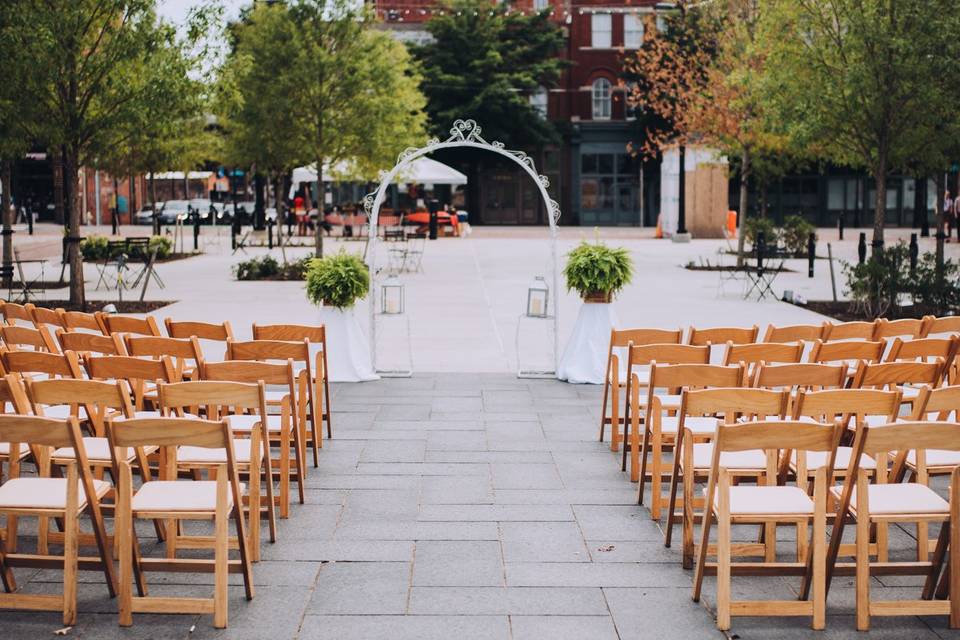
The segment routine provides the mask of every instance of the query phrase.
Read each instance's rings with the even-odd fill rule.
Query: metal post
[[[193,249],[196,253],[199,249],[200,221],[199,211],[195,210],[192,215],[193,215]]]
[[[439,201],[435,199],[431,199],[429,202],[429,223],[428,227],[430,240],[436,240],[438,236],[438,217]]]
[[[917,233],[911,233],[909,246],[910,268],[911,275],[914,275],[916,270],[919,252]]]
[[[758,273],[763,273],[763,263],[765,251],[765,242],[766,244],[765,232],[759,230],[756,240],[756,251],[757,267]]]
[[[808,236],[807,248],[808,258],[808,278],[814,278],[814,268],[816,256],[816,235],[812,231]]]
[[[843,241],[844,237],[845,217],[845,212],[841,211],[838,218],[838,224],[839,240]]]
[[[867,250],[866,243],[866,233],[862,231],[859,235],[858,254],[859,264],[865,263],[866,259]]]
[[[836,283],[834,269],[832,253],[832,247],[830,243],[827,243],[828,258],[831,281],[833,301],[836,302],[837,300],[837,296]]]
[[[268,249],[273,250],[273,230],[275,222],[271,218],[266,221],[267,230],[268,244]]]
[[[685,154],[686,153],[685,144],[681,144],[679,147],[678,202],[678,221],[677,234],[686,234],[687,230],[685,224]]]

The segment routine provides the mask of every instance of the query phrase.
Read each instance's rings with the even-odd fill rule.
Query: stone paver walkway
[[[690,574],[679,567],[678,551],[663,548],[661,530],[635,502],[635,493],[607,446],[595,442],[601,389],[497,374],[435,374],[334,387],[334,440],[325,442],[318,470],[311,469],[305,505],[293,505],[291,518],[280,523],[280,542],[263,546],[263,561],[255,566],[256,599],[246,602],[237,576],[231,576],[230,629],[214,631],[209,617],[140,615],[132,629],[118,629],[115,602],[107,598],[96,574],[83,573],[79,623],[70,638],[293,638],[335,640],[562,640],[596,640],[721,638],[711,612],[714,584],[707,580],[703,605],[690,601]],[[944,619],[878,619],[869,636],[854,631],[851,580],[834,582],[827,632],[812,636],[806,619],[735,619],[733,638],[948,638]],[[57,614],[2,613],[2,638],[48,638],[59,627]],[[212,576],[154,574],[153,593],[209,593]],[[734,581],[734,593],[741,597],[759,593],[791,597],[796,580],[760,579]],[[918,589],[908,581],[887,579],[874,585],[886,597],[912,597]],[[23,587],[28,591],[51,591],[60,573],[40,571]]]

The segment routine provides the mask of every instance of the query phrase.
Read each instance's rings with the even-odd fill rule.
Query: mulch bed
[[[148,313],[177,302],[178,301],[151,301],[125,300],[121,302],[106,300],[88,300],[86,305],[75,305],[66,300],[31,300],[34,306],[53,309],[62,308],[67,311],[76,311],[91,312],[100,310],[108,304],[113,304],[117,309],[118,313],[126,313],[139,314]]]
[[[841,322],[856,321],[873,321],[875,317],[867,314],[856,307],[855,303],[847,301],[815,300],[811,300],[803,305],[796,305],[833,318]],[[909,318],[922,318],[927,315],[944,315],[933,308],[922,305],[912,305],[890,310],[885,317],[891,320]]]
[[[728,266],[724,266],[705,264],[707,265],[688,265],[684,266],[685,269],[693,271],[707,271],[711,272],[726,271],[745,271],[756,272],[756,266],[745,265],[744,267]],[[797,271],[789,268],[784,267],[776,270],[776,271],[782,273],[793,273]],[[765,269],[765,271],[774,271],[774,269]]]

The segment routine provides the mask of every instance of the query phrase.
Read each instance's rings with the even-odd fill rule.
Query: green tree
[[[82,256],[79,249],[81,213],[79,209],[78,178],[79,167],[109,154],[111,149],[123,144],[130,125],[154,94],[150,74],[144,72],[149,66],[151,53],[163,39],[162,30],[158,29],[153,0],[23,0],[13,4],[8,15],[15,53],[9,64],[28,71],[16,76],[23,81],[17,88],[32,107],[18,118],[31,138],[46,143],[63,164],[63,212],[67,227],[71,303],[81,305],[85,303]]]
[[[945,167],[947,147],[957,135],[960,80],[948,68],[960,55],[960,15],[953,0],[768,0],[761,13],[759,37],[766,43],[768,73],[764,74],[764,91],[776,120],[793,140],[837,163],[865,169],[873,178],[876,194],[872,240],[875,250],[883,250],[887,175],[893,170],[905,170],[922,157],[932,166]]]
[[[374,29],[365,11],[349,0],[298,0],[289,5],[288,19],[293,22],[295,35],[294,58],[285,66],[272,68],[275,75],[294,74],[291,111],[301,158],[315,161],[321,189],[319,207],[323,207],[323,166],[325,161],[331,166],[347,161],[355,173],[372,179],[376,170],[392,164],[400,151],[423,137],[425,117],[423,113],[424,99],[418,88],[420,77],[404,46],[385,32]],[[322,256],[322,226],[316,225],[316,255]],[[246,100],[256,100],[258,96],[246,96]]]
[[[512,10],[509,4],[494,5],[486,0],[452,0],[443,4],[443,14],[434,13],[425,26],[433,38],[432,42],[412,48],[422,67],[424,79],[421,86],[428,99],[427,109],[434,134],[443,135],[457,118],[470,117],[482,125],[486,136],[516,147],[529,148],[557,141],[558,133],[554,124],[543,117],[530,103],[529,96],[542,87],[549,89],[557,84],[566,63],[556,56],[566,44],[560,27],[550,20],[549,10],[529,15]]]

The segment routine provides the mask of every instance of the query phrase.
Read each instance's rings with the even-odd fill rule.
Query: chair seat
[[[809,471],[813,471],[827,465],[829,458],[829,452],[810,451],[806,453],[806,464]],[[848,470],[852,456],[852,447],[840,446],[837,449],[834,467],[836,471]],[[876,470],[876,461],[870,456],[865,454],[861,454],[860,463],[861,468],[869,470]],[[797,452],[793,452],[792,461],[795,469],[797,457]]]
[[[111,462],[110,446],[107,438],[95,437],[82,437],[88,460],[92,462]],[[73,447],[63,447],[55,450],[52,456],[53,460],[71,460],[76,458]],[[128,449],[127,462],[133,462],[135,459],[134,449]],[[148,455],[156,451],[159,447],[153,446],[144,447],[144,452]]]
[[[43,406],[42,410],[44,417],[55,419],[65,420],[72,415],[70,405],[51,405],[47,406]],[[77,415],[80,420],[84,420],[88,417],[84,406],[80,405],[78,408]]]
[[[141,410],[139,411],[135,411],[132,418],[127,418],[124,416],[120,416],[113,418],[113,422],[122,422],[131,419],[144,419],[159,418],[163,417],[160,411],[150,410]],[[201,419],[200,416],[190,413],[186,413],[181,417],[195,419]]]
[[[696,416],[687,416],[684,422],[684,428],[691,430],[694,434],[701,435],[712,435],[716,433],[717,427],[719,421],[716,417]],[[660,422],[661,433],[671,433],[675,434],[678,432],[679,416],[662,416]]]
[[[936,467],[955,466],[960,465],[960,451],[928,449],[926,451],[926,465],[929,467]],[[906,461],[909,466],[916,467],[916,453],[912,449],[907,455]]]
[[[227,463],[226,450],[221,448],[210,448],[191,446],[179,446],[177,454],[177,463],[194,464],[223,464]],[[248,464],[251,460],[251,439],[233,439],[235,461]]]
[[[896,484],[868,484],[868,507],[871,515],[908,514],[944,514],[949,513],[949,504],[935,492],[928,487],[917,483],[900,483]],[[856,506],[857,487],[854,487],[851,497],[851,508],[855,514]],[[838,486],[831,489],[832,494],[839,497],[843,488]]]
[[[260,416],[249,414],[228,415],[228,421],[229,425],[233,431],[244,433],[252,431],[254,427],[260,422]],[[267,430],[270,432],[278,432],[282,431],[282,416],[276,415],[267,415]]]
[[[814,511],[814,502],[802,489],[792,486],[731,486],[730,491],[730,515],[769,515],[773,514],[796,515],[812,515]],[[714,509],[719,507],[719,491],[714,499]]]
[[[0,487],[0,509],[66,509],[67,482],[66,478],[30,478],[12,478]],[[108,482],[94,479],[93,484],[97,497],[103,497],[112,488]],[[82,486],[78,480],[79,491],[78,500],[78,507],[83,508],[87,503],[87,499]]]
[[[2,442],[0,445],[0,457],[5,459],[10,456],[11,444],[7,442]],[[18,459],[25,457],[29,452],[29,446],[25,443],[19,443],[18,450],[19,448],[19,454]]]
[[[213,512],[216,508],[216,481],[152,481],[143,484],[134,496],[132,502],[132,511],[137,512]],[[233,507],[233,499],[232,492],[227,490],[228,507]]]
[[[657,393],[656,396],[659,399],[662,409],[679,409],[681,402],[681,395],[677,394],[661,394]],[[641,390],[639,402],[639,406],[644,407],[647,405],[648,394],[646,390]]]
[[[765,471],[767,464],[767,458],[762,450],[733,451],[722,452],[720,458],[720,466],[733,470],[748,470]],[[695,469],[711,469],[714,450],[713,443],[694,443],[693,448],[693,464]]]

